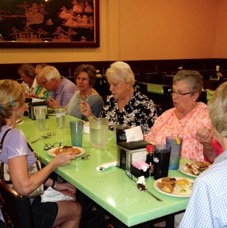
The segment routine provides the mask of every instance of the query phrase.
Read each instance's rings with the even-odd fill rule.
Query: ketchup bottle
[[[154,146],[151,144],[147,145],[146,148],[147,154],[146,159],[146,163],[150,165],[149,170],[149,175],[151,175],[152,177],[154,169],[153,166],[153,156]]]

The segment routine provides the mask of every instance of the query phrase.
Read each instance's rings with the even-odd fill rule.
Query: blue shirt
[[[193,185],[192,193],[185,213],[179,228],[218,228],[227,227],[227,151],[225,151],[216,158],[214,163],[212,166],[199,176],[196,179]]]
[[[69,102],[71,98],[78,89],[76,85],[68,79],[67,79],[64,77],[62,77],[62,81],[56,92],[51,92],[51,98],[52,98],[58,102],[58,103],[61,107],[65,107]]]

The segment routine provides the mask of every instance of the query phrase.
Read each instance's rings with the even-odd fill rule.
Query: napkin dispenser
[[[28,115],[28,117],[34,120],[36,119],[35,116],[34,111],[34,107],[39,106],[43,106],[47,107],[47,104],[46,103],[41,101],[42,102],[32,102],[28,103],[29,110]],[[47,119],[47,114],[46,117]]]
[[[147,151],[146,150],[146,146],[150,144],[149,142],[142,140],[138,141],[126,143],[128,142],[119,142],[118,147],[118,153],[117,166],[125,170],[131,171],[131,166],[134,162],[138,161],[142,161],[145,162],[146,160]]]

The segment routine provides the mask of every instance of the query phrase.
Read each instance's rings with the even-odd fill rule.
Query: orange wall
[[[165,59],[183,59],[202,58],[227,57],[224,45],[227,35],[226,29],[227,17],[225,13],[227,10],[227,5],[226,0],[138,0],[100,0],[100,48],[64,48],[46,49],[42,48],[34,49],[0,49],[0,63],[43,62],[59,62],[125,60],[142,60]]]
[[[217,20],[215,34],[216,34],[215,43],[215,50],[214,57],[217,58],[227,58],[227,47],[226,43],[227,39],[227,13],[226,15],[227,9],[227,1],[225,0],[217,0],[218,7],[217,14]]]

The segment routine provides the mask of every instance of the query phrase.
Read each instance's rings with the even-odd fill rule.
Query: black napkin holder
[[[117,166],[125,170],[131,171],[131,167],[133,162],[137,161],[141,161],[145,162],[146,160],[147,151],[146,150],[146,146],[150,144],[152,144],[148,142],[143,140],[139,140],[141,141],[132,142],[126,143],[128,142],[119,142],[118,147],[118,153]]]
[[[45,101],[42,101],[38,102],[32,102],[28,103],[29,110],[28,115],[28,117],[34,120],[36,119],[35,116],[34,111],[34,107],[39,106],[46,106],[47,108],[47,105]],[[47,114],[46,117],[47,118],[48,118]]]

